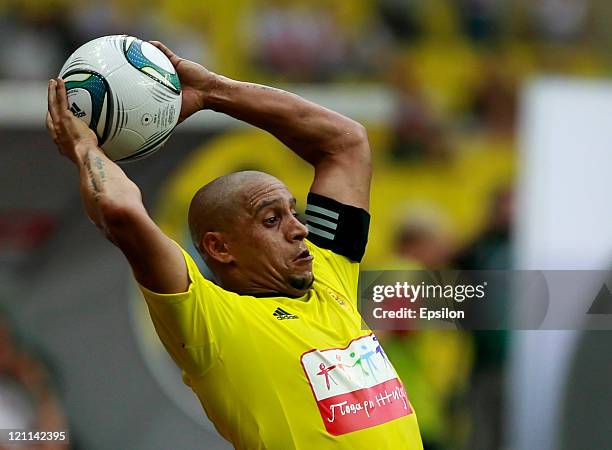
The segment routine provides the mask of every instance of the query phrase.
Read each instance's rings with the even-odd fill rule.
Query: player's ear
[[[233,256],[230,252],[228,244],[223,233],[217,232],[207,232],[203,237],[200,245],[201,245],[205,253],[209,255],[212,258],[222,263],[229,263],[235,260]]]

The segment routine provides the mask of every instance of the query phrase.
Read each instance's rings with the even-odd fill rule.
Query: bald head
[[[189,224],[193,242],[221,287],[230,291],[240,293],[268,293],[273,292],[299,296],[304,295],[313,283],[312,260],[305,241],[309,230],[298,219],[295,207],[296,201],[283,182],[268,174],[255,171],[244,171],[230,174],[217,178],[200,189],[193,198],[189,212]]]
[[[192,239],[196,247],[202,253],[199,245],[205,233],[213,231],[226,232],[234,228],[239,213],[245,209],[249,190],[255,184],[268,183],[281,183],[278,179],[266,173],[257,171],[241,171],[228,174],[217,178],[204,186],[194,195],[189,208],[188,221]]]

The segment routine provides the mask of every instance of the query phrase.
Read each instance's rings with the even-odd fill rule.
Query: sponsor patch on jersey
[[[301,355],[301,362],[314,396],[326,429],[331,435],[340,435],[379,425],[412,413],[412,409],[403,386],[374,333],[352,340],[348,347],[320,350],[315,348]]]

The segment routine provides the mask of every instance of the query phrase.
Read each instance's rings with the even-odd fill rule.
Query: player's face
[[[233,233],[232,253],[240,273],[244,276],[258,289],[263,288],[292,295],[301,295],[307,292],[313,283],[312,262],[313,258],[310,254],[304,240],[308,233],[307,228],[298,220],[295,208],[295,200],[284,184],[278,180],[271,178],[249,184],[244,193],[244,208],[238,221],[240,229]]]

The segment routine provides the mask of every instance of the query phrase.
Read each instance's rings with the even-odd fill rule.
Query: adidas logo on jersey
[[[298,319],[299,317],[286,311],[279,307],[274,311],[273,316],[274,316],[279,320],[294,319]]]
[[[78,118],[82,117],[86,115],[86,113],[79,108],[77,104],[73,102],[70,108],[70,110],[73,114],[74,116]]]

